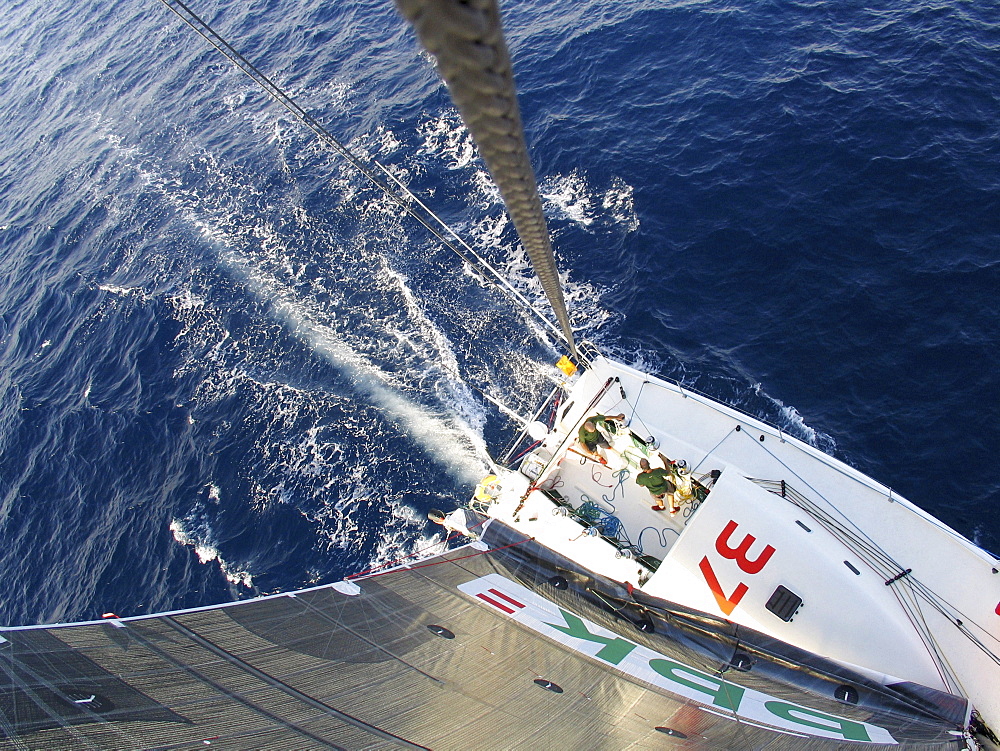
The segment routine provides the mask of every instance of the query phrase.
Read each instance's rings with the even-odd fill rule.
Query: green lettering
[[[790,722],[809,727],[815,728],[840,734],[846,740],[867,742],[871,740],[864,724],[812,710],[782,701],[773,700],[765,702],[765,708],[776,716]]]
[[[604,637],[590,633],[582,619],[559,608],[560,612],[568,625],[545,624],[569,636],[605,645],[595,656],[614,665],[618,665],[637,645],[626,640],[616,637]]]
[[[720,678],[698,671],[679,663],[666,659],[653,659],[649,661],[649,666],[661,676],[681,685],[700,692],[712,698],[712,704],[736,712],[739,707],[745,692],[744,688],[730,684]]]

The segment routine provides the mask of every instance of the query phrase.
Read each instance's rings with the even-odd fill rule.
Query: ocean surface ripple
[[[527,415],[546,390],[557,351],[534,324],[327,151],[155,0],[8,2],[0,32],[0,528],[4,624],[62,621],[203,605],[324,582],[443,543],[423,514],[461,502],[513,428],[480,391]],[[1000,17],[989,4],[888,0],[866,3],[643,0],[559,2],[523,1],[504,8],[525,123],[576,326],[609,354],[708,393],[778,425],[876,477],[988,549],[1000,550],[997,331],[1000,314]],[[194,9],[352,148],[388,166],[534,300],[541,299],[499,200],[436,75],[388,1],[195,0]]]

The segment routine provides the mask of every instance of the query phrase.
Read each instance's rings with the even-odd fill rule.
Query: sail
[[[639,594],[587,572],[495,520],[479,542],[412,565],[354,581],[202,609],[82,624],[0,629],[0,718],[3,749],[178,748],[338,748],[361,749],[578,748],[671,747],[672,740],[687,739],[685,749],[840,749],[847,743],[873,749],[958,749],[967,706],[963,699],[910,684],[887,686],[752,632]]]
[[[433,54],[453,100],[474,139],[495,183],[499,188],[516,229],[549,302],[555,312],[571,352],[576,356],[576,348],[532,166],[528,156],[516,94],[509,53],[503,36],[498,7],[494,0],[463,2],[456,0],[396,0],[400,11],[413,25],[426,49]]]
[[[477,518],[481,541],[423,561],[354,580],[227,605],[90,623],[0,629],[0,748],[77,749],[107,748],[166,749],[199,747],[292,749],[647,748],[758,749],[964,749],[969,702],[944,691],[851,668],[753,629],[670,601],[668,588],[647,591],[593,572],[496,519]],[[399,0],[441,61],[442,70],[501,189],[572,348],[573,340],[520,127],[509,62],[494,4],[473,0],[463,5]],[[450,79],[472,60],[467,85]],[[452,23],[461,15],[472,25]]]

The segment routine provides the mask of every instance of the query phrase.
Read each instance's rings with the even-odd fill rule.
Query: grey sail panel
[[[580,569],[575,563],[504,525],[493,522],[487,528],[484,539],[503,552],[496,559],[503,562],[506,575],[531,588],[549,592],[556,601],[565,600],[567,607],[611,631],[625,632],[628,639],[642,643],[699,671],[726,678],[745,689],[760,689],[777,698],[790,700],[806,696],[814,709],[857,718],[878,717],[894,726],[897,740],[930,741],[947,737],[964,727],[969,708],[966,699],[910,683],[880,684],[844,666],[737,624],[653,597]],[[554,577],[563,578],[566,590],[556,591],[550,584]],[[642,625],[649,632],[628,631]]]
[[[466,547],[413,567],[358,581],[363,593],[351,597],[329,587],[213,608],[120,621],[121,628],[105,623],[1,631],[3,748],[74,749],[101,748],[314,748],[393,749],[671,748],[788,749],[843,749],[844,741],[769,727],[718,705],[758,693],[817,713],[805,719],[836,715],[886,728],[900,744],[863,743],[863,749],[958,749],[954,724],[929,709],[881,699],[852,707],[776,678],[757,665],[747,673],[725,672],[727,640],[685,628],[645,634],[593,596],[594,591],[613,594],[613,584],[577,572],[574,581],[591,585],[559,590],[548,583],[554,566],[571,575],[564,562],[550,558],[511,531],[493,522],[488,533],[497,549],[486,554]],[[593,630],[606,627],[620,635],[608,640],[612,653],[634,657],[640,650],[689,666],[679,677],[690,685],[699,671],[715,682],[695,700],[622,671],[627,661],[612,662],[546,636],[472,593],[476,585],[510,581],[506,596],[550,602]],[[74,701],[92,696],[91,709]],[[493,593],[494,602],[517,609]],[[935,705],[934,696],[915,702]]]

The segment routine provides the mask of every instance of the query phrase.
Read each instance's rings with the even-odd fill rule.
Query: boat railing
[[[577,348],[583,363],[588,366],[595,359],[603,356],[598,347],[594,343],[589,340],[583,339],[578,342]]]

